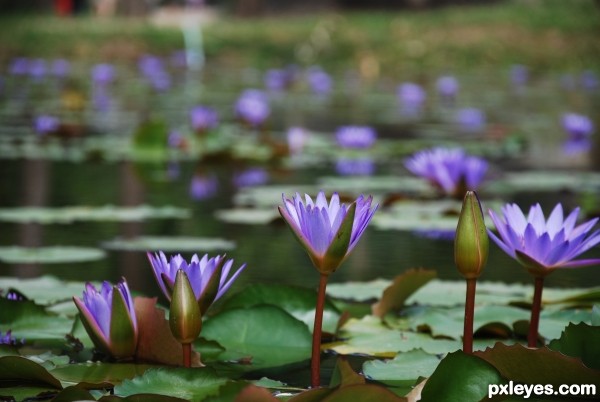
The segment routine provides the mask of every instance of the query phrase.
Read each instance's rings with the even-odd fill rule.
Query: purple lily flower
[[[598,89],[600,85],[600,81],[598,77],[594,71],[590,70],[585,70],[587,71],[582,72],[580,79],[581,84],[584,90],[591,91]]]
[[[113,65],[105,63],[95,65],[92,69],[92,78],[95,84],[102,86],[110,84],[115,78],[116,73]]]
[[[338,145],[344,148],[364,149],[370,147],[375,143],[377,136],[375,131],[373,128],[366,126],[342,126],[337,129],[335,134]]]
[[[288,146],[289,151],[291,155],[296,155],[301,154],[307,141],[308,141],[309,133],[305,128],[299,127],[291,127],[287,130],[286,135]]]
[[[458,93],[459,89],[459,84],[457,79],[453,76],[446,75],[448,76],[440,76],[436,82],[436,88],[438,93],[443,100],[451,101],[455,99]]]
[[[568,136],[568,138],[563,145],[564,152],[567,154],[575,154],[587,152],[591,147],[592,143],[590,138],[594,131],[594,126],[592,121],[586,116],[574,113],[565,113],[562,118],[562,125],[564,130]]]
[[[360,158],[339,158],[336,162],[335,168],[337,173],[343,176],[370,176],[374,173],[375,169],[375,163],[372,158],[366,157]]]
[[[319,67],[315,67],[308,68],[308,73],[307,80],[310,87],[313,93],[320,96],[324,96],[330,93],[333,85],[331,76]]]
[[[599,218],[595,218],[575,227],[580,208],[575,209],[564,220],[562,204],[558,203],[546,221],[541,206],[537,204],[531,207],[527,217],[516,204],[507,204],[503,207],[501,216],[496,215],[492,210],[488,211],[498,231],[499,237],[489,230],[489,235],[503,251],[518,261],[531,273],[537,277],[543,277],[559,268],[574,268],[600,264],[600,259],[572,260],[600,242],[600,230],[590,233]]]
[[[41,136],[45,136],[46,135],[54,132],[58,129],[60,125],[60,121],[57,117],[46,115],[41,115],[35,118],[34,125],[34,129],[37,134]]]
[[[265,86],[269,91],[279,92],[285,90],[288,85],[288,75],[286,71],[282,69],[268,69],[264,76],[264,80]]]
[[[408,82],[400,85],[397,89],[397,96],[403,113],[412,116],[420,114],[427,96],[425,90],[418,84]]]
[[[458,111],[456,115],[456,121],[463,131],[470,133],[474,133],[481,132],[485,128],[486,122],[486,118],[485,113],[481,110],[477,108],[463,108]]]
[[[189,114],[191,125],[194,131],[198,133],[202,133],[208,130],[215,128],[219,123],[219,116],[216,110],[210,107],[199,105],[194,107],[190,110]]]
[[[349,205],[340,203],[339,195],[335,192],[328,203],[324,192],[320,191],[315,202],[309,195],[305,195],[304,201],[298,193],[291,199],[284,198],[286,194],[282,194],[283,206],[279,206],[279,212],[308,254],[314,265],[321,274],[327,275],[335,271],[347,257],[356,245],[378,207],[378,204],[371,208],[372,196],[366,198],[362,195]]]
[[[207,199],[213,197],[217,193],[218,187],[218,181],[215,175],[194,175],[190,183],[189,193],[192,200],[197,201]]]
[[[62,78],[66,77],[70,72],[71,70],[71,66],[68,60],[64,59],[55,59],[52,63],[51,68],[51,72],[55,77]]]
[[[426,179],[437,188],[447,194],[455,197],[462,198],[466,190],[476,190],[483,180],[488,168],[488,162],[481,158],[467,155],[461,148],[433,148],[420,151],[405,160],[404,163],[405,167],[414,174],[422,177]]]
[[[529,71],[526,66],[517,64],[512,66],[510,70],[510,78],[511,82],[514,86],[518,88],[522,87],[526,85],[529,79]]]
[[[47,68],[46,61],[42,59],[33,59],[29,64],[29,73],[30,77],[37,81],[42,80],[45,76],[47,72]]]
[[[241,172],[234,174],[233,183],[237,188],[248,187],[256,186],[265,184],[269,179],[269,173],[265,169],[261,168],[250,168]]]
[[[271,111],[268,102],[268,98],[263,91],[252,89],[244,91],[237,100],[235,106],[235,111],[237,116],[249,124],[254,127],[260,126],[269,116]]]
[[[195,296],[200,306],[201,313],[204,314],[211,304],[223,296],[246,267],[246,264],[242,264],[232,276],[228,279],[234,260],[232,259],[227,260],[225,255],[219,255],[209,258],[207,253],[202,258],[198,258],[197,254],[193,255],[189,263],[179,254],[171,257],[169,261],[163,252],[153,253],[148,252],[147,255],[152,267],[156,279],[165,296],[170,302],[177,272],[180,268],[186,273]]]
[[[12,332],[9,328],[4,335],[2,335],[2,331],[0,331],[0,345],[4,345],[17,346],[24,344],[24,340],[17,340],[12,336]]]
[[[29,71],[29,63],[30,63],[29,59],[21,57],[12,60],[9,68],[9,72],[11,75],[15,75],[20,76],[27,75]]]
[[[105,280],[98,291],[93,284],[87,283],[83,295],[83,301],[76,297],[72,297],[80,313],[82,322],[91,339],[96,347],[106,353],[116,358],[126,358],[134,355],[137,347],[138,333],[138,326],[133,301],[125,279],[113,286]]]

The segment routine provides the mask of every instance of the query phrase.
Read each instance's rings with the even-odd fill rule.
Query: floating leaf
[[[182,364],[182,346],[172,335],[168,322],[165,318],[165,311],[156,307],[156,298],[134,297],[134,303],[138,326],[139,336],[136,357],[143,360],[177,366]],[[192,351],[192,366],[197,366],[201,365],[199,353]]]
[[[12,288],[19,291],[30,299],[35,299],[36,302],[44,304],[51,304],[59,301],[68,300],[70,304],[73,304],[71,300],[73,296],[80,296],[85,288],[85,282],[77,282],[60,280],[53,276],[43,276],[35,278],[22,278],[0,277],[0,289],[5,293]]]
[[[351,385],[365,384],[365,378],[354,371],[349,363],[345,357],[339,357],[336,362],[336,365],[334,369],[330,384],[330,387],[334,387],[336,386],[343,387]]]
[[[366,361],[363,366],[363,372],[367,378],[378,381],[391,386],[402,386],[413,385],[419,377],[429,377],[434,371],[440,362],[440,359],[436,356],[425,352],[419,349],[397,354],[395,358],[387,361],[377,360]]]
[[[250,359],[251,364],[246,368],[251,369],[280,366],[309,359],[312,341],[311,334],[306,325],[297,320],[282,309],[269,305],[264,305],[250,308],[227,310],[205,321],[202,331],[202,336],[207,339],[216,340],[227,349],[222,358],[235,360],[245,357]]]
[[[544,310],[540,315],[539,333],[546,339],[554,339],[560,337],[563,330],[570,322],[575,323],[585,322],[590,324],[591,316],[591,312],[586,310],[578,309],[567,309],[565,310],[559,310],[555,311],[549,310]]]
[[[218,250],[231,250],[235,248],[235,243],[226,239],[218,238],[188,237],[181,237],[175,236],[169,237],[147,236],[142,236],[130,239],[119,237],[103,243],[102,246],[106,249],[128,251],[153,251],[176,252],[193,252],[197,253]]]
[[[386,288],[392,284],[392,281],[385,279],[375,279],[375,280],[363,282],[356,282],[350,281],[342,283],[332,283],[327,285],[327,294],[332,297],[347,300],[351,300],[363,302],[378,299]]]
[[[492,384],[503,384],[504,380],[494,366],[483,360],[477,357],[463,353],[462,351],[457,351],[446,356],[440,363],[425,385],[421,393],[421,402],[479,402],[488,396],[488,386]]]
[[[568,171],[550,171],[545,170],[541,171],[527,171],[505,174],[503,178],[494,182],[490,187],[490,191],[550,191],[555,192],[561,190],[570,190],[576,192],[580,192],[584,190],[592,190],[597,189],[596,183],[600,183],[600,174],[593,172],[588,172],[572,170]]]
[[[391,285],[385,289],[381,298],[378,302],[372,305],[373,315],[380,317],[384,316],[388,311],[402,307],[407,298],[417,290],[436,276],[436,271],[421,269],[411,269],[396,277]]]
[[[51,370],[50,373],[64,384],[80,385],[77,386],[88,389],[97,389],[109,387],[120,383],[126,379],[131,379],[141,375],[149,369],[158,367],[145,364],[119,363],[91,363],[71,364]]]
[[[560,338],[553,340],[548,344],[548,348],[562,353],[568,356],[581,358],[582,361],[587,367],[600,370],[600,327],[596,326],[590,326],[584,323],[575,324],[571,323],[563,331]]]
[[[63,388],[60,382],[42,366],[24,357],[18,356],[4,356],[0,358],[0,382],[7,384],[13,383],[17,385],[32,385],[48,387],[61,390]],[[2,393],[0,389],[0,394]]]
[[[86,390],[78,386],[70,386],[65,388],[58,394],[52,399],[52,402],[61,402],[84,401],[92,401],[96,399]]]
[[[148,394],[156,394],[196,401],[200,401],[209,396],[217,394],[220,387],[230,380],[219,376],[212,370],[207,368],[160,368],[147,370],[143,375],[124,381],[115,387],[114,391],[116,396],[128,396],[141,393]]]
[[[594,305],[592,309],[591,320],[591,324],[594,326],[600,326],[600,305]]]
[[[23,339],[29,343],[40,341],[57,340],[62,343],[65,337],[71,330],[73,320],[66,317],[48,313],[43,306],[38,305],[31,300],[25,301],[17,301],[0,298],[0,325],[4,328],[11,328],[13,336],[17,339]]]
[[[190,217],[190,210],[170,206],[154,207],[143,205],[130,207],[107,205],[98,207],[86,206],[76,206],[52,208],[50,207],[32,207],[4,208],[0,209],[0,221],[4,221],[18,223],[31,223],[52,224],[56,223],[63,224],[71,223],[75,221],[140,221],[148,219],[161,219],[170,218],[185,219]]]
[[[34,247],[7,246],[9,247],[0,247],[0,261],[7,263],[14,264],[35,263],[40,264],[82,262],[98,260],[105,258],[105,252],[99,249],[87,247],[63,246],[53,246],[33,248]]]
[[[314,323],[314,312],[317,295],[316,291],[309,289],[297,287],[277,285],[257,284],[253,284],[244,288],[243,290],[231,297],[222,305],[222,309],[229,309],[245,307],[250,307],[262,304],[269,304],[277,306],[286,311],[297,319],[305,323],[311,331]],[[323,330],[332,333],[336,331],[340,313],[331,301],[326,300],[323,316]]]
[[[272,395],[267,389],[251,384],[245,387],[235,398],[234,402],[278,402],[279,400]]]
[[[406,398],[400,397],[383,387],[372,384],[361,384],[359,385],[350,385],[337,389],[326,397],[322,399],[322,402],[346,402],[350,401],[357,402],[369,402],[373,401],[384,402],[406,402]]]
[[[264,209],[240,208],[235,209],[223,210],[215,211],[216,218],[227,223],[258,225],[262,225],[270,223],[280,218],[280,216],[276,208]]]

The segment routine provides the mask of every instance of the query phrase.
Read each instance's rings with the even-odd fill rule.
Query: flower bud
[[[169,322],[171,331],[177,341],[183,344],[188,344],[193,342],[198,336],[201,330],[202,322],[200,308],[186,273],[181,268],[177,272],[171,300]]]
[[[467,191],[465,195],[456,231],[454,253],[455,263],[460,273],[467,279],[471,279],[479,277],[488,257],[489,242],[479,199],[474,191]]]

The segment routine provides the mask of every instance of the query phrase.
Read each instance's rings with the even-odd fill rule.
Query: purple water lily
[[[453,101],[456,97],[458,93],[459,89],[459,84],[457,79],[453,76],[446,75],[438,78],[436,82],[436,88],[438,93],[443,100],[448,101]]]
[[[312,66],[307,71],[307,78],[308,84],[311,89],[313,93],[319,96],[324,96],[329,94],[332,90],[333,82],[331,76],[326,72],[317,66]]]
[[[138,326],[133,301],[125,279],[113,286],[105,280],[99,289],[87,282],[83,295],[83,300],[72,297],[80,313],[82,322],[95,346],[102,351],[116,358],[126,358],[134,355],[137,347],[138,333]]]
[[[375,163],[373,159],[368,157],[364,157],[360,158],[340,158],[336,160],[335,169],[337,173],[343,176],[368,176],[372,175],[375,171]]]
[[[192,108],[189,113],[190,123],[194,131],[198,133],[203,133],[208,130],[215,128],[219,122],[219,117],[217,111],[213,108],[201,105],[199,105]]]
[[[289,83],[289,77],[287,71],[283,69],[268,69],[264,76],[264,83],[266,88],[270,91],[278,92],[285,90]]]
[[[34,129],[37,134],[41,136],[46,136],[44,135],[50,134],[54,132],[58,129],[60,125],[60,121],[58,117],[47,115],[40,115],[35,118],[34,125]]]
[[[65,59],[56,59],[52,61],[51,67],[51,71],[52,75],[58,78],[63,78],[70,74],[71,68],[71,66],[69,61]]]
[[[101,63],[103,64],[98,64],[93,67],[91,72],[93,81],[96,85],[103,86],[110,84],[114,80],[116,75],[114,66],[110,64],[106,63]]]
[[[488,168],[488,163],[484,159],[474,156],[469,156],[461,148],[436,148],[419,151],[408,158],[404,162],[405,167],[413,173],[426,179],[438,189],[448,195],[460,198],[463,198],[465,190],[476,190],[483,180]]]
[[[338,145],[344,148],[362,149],[371,147],[375,143],[377,136],[375,131],[373,128],[366,126],[342,126],[337,129],[335,135]]]
[[[229,274],[234,263],[233,259],[226,260],[226,255],[219,255],[209,258],[207,253],[202,258],[198,258],[197,254],[193,255],[189,263],[180,255],[171,256],[169,261],[162,251],[153,254],[148,252],[147,255],[152,266],[155,277],[166,298],[170,301],[176,276],[178,270],[181,269],[186,273],[202,312],[203,315],[213,302],[219,299],[231,286],[247,265],[243,263],[228,280]]]
[[[403,114],[410,116],[414,116],[420,114],[424,105],[427,96],[425,90],[420,85],[413,83],[407,82],[400,85],[397,89],[397,97]]]
[[[250,89],[244,91],[236,101],[235,108],[236,115],[247,123],[254,127],[262,125],[269,116],[271,111],[268,103],[268,99],[265,93],[259,90]]]
[[[24,340],[19,340],[15,339],[12,335],[12,332],[9,328],[3,336],[2,331],[0,331],[0,345],[4,345],[17,346],[24,344]]]
[[[262,168],[257,167],[255,168],[250,168],[240,172],[235,173],[232,180],[235,187],[239,188],[246,187],[250,187],[255,186],[262,185],[268,182],[269,178],[269,174],[266,170]]]
[[[575,209],[563,220],[563,206],[559,202],[546,221],[541,206],[537,204],[531,207],[527,217],[516,204],[508,204],[503,207],[501,216],[496,215],[493,211],[488,211],[498,231],[499,237],[490,231],[490,236],[503,251],[523,264],[532,274],[544,276],[559,268],[573,268],[591,265],[600,264],[600,259],[572,260],[600,242],[600,229],[592,233],[590,231],[598,221],[598,217],[575,227],[580,208]]]
[[[456,123],[460,126],[461,130],[467,133],[474,133],[481,132],[485,128],[486,122],[486,116],[484,112],[480,109],[476,108],[463,108],[458,110],[456,116]]]
[[[23,76],[28,74],[29,70],[29,66],[30,62],[29,59],[23,57],[19,57],[12,60],[9,67],[9,73],[12,75]]]
[[[286,133],[286,137],[289,151],[291,155],[297,155],[302,153],[304,147],[308,140],[309,136],[309,132],[305,128],[301,127],[290,127]]]
[[[41,59],[32,59],[29,64],[29,69],[28,74],[29,72],[30,77],[36,81],[40,81],[46,76],[47,72],[47,64],[45,60]]]
[[[279,206],[279,212],[308,253],[316,268],[322,273],[328,274],[336,270],[354,248],[370,221],[378,206],[371,207],[372,197],[366,198],[362,195],[349,205],[340,203],[339,195],[334,192],[328,204],[324,191],[319,192],[315,202],[309,195],[305,195],[304,201],[298,193],[292,199],[288,199],[283,195],[283,206]],[[352,231],[344,234],[340,228],[348,229],[348,225]],[[343,245],[339,244],[347,234],[347,244]],[[350,218],[353,222],[345,222]]]
[[[189,189],[189,193],[191,200],[198,201],[210,198],[215,196],[217,192],[218,188],[218,181],[216,176],[212,175],[208,175],[196,174],[192,178]]]

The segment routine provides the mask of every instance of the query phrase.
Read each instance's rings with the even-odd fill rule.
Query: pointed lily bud
[[[184,270],[180,269],[177,272],[171,300],[169,322],[171,331],[177,341],[183,344],[190,344],[197,338],[201,330],[202,323],[200,307],[195,297],[194,292],[187,276]]]
[[[464,198],[461,212],[456,230],[454,256],[455,256],[455,263],[459,271],[465,278],[470,279],[479,277],[488,257],[489,242],[479,199],[474,191],[467,191]]]

